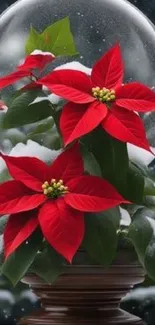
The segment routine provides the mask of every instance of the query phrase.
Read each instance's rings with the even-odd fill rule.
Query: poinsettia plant
[[[155,278],[154,264],[155,260],[155,200],[154,173],[143,160],[130,153],[134,151],[148,157],[149,161],[154,159],[153,149],[149,145],[144,125],[139,113],[155,111],[155,92],[138,81],[124,84],[123,76],[125,67],[119,43],[114,44],[90,69],[77,62],[70,62],[58,67],[57,60],[60,56],[74,56],[78,54],[70,28],[69,19],[64,18],[45,29],[41,35],[32,27],[26,45],[27,56],[17,66],[14,71],[0,78],[0,88],[2,92],[0,107],[1,148],[0,159],[0,232],[2,245],[1,250],[1,271],[15,284],[28,272],[34,272],[45,280],[51,283],[64,271],[65,267],[76,262],[76,254],[81,249],[86,251],[92,263],[98,263],[108,267],[115,259],[122,243],[126,248],[135,250],[138,258],[150,277]],[[14,92],[9,97],[4,88],[15,84]]]

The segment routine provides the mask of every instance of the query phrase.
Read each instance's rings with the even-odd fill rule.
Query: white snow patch
[[[127,294],[125,298],[123,298],[123,301],[131,299],[143,300],[148,298],[148,296],[153,297],[155,297],[155,286],[151,286],[153,287],[144,288],[140,288],[136,289],[131,292]]]
[[[59,103],[62,99],[61,97],[54,94],[50,94],[50,95],[43,97],[37,97],[34,101],[29,104],[29,106],[35,104],[46,100],[51,102],[52,104],[56,105],[60,104]]]
[[[6,290],[0,290],[0,299],[1,303],[5,301],[9,302],[9,304],[14,305],[15,301],[15,299],[13,295],[10,291]]]
[[[38,143],[31,140],[28,140],[26,144],[22,143],[19,143],[10,151],[9,156],[19,157],[36,157],[43,161],[47,163],[51,162],[52,163],[62,151],[61,149],[59,150],[52,150],[39,144]],[[0,172],[3,172],[6,167],[6,165],[2,158],[0,158]]]
[[[40,50],[37,49],[33,51],[30,55],[52,55],[50,56],[55,57],[55,55],[50,52],[44,52]]]
[[[91,73],[92,69],[87,67],[79,62],[77,61],[71,61],[73,62],[66,63],[55,68],[54,70],[69,69],[80,71],[86,73],[87,75],[91,75]]]
[[[123,209],[124,208],[119,207],[121,216],[120,225],[123,226],[129,226],[131,223],[131,219],[130,215],[127,210]]]
[[[37,103],[41,102],[45,100],[48,100],[48,97],[36,97],[38,98],[34,98],[36,99],[28,105],[30,106]]]
[[[151,162],[155,157],[155,156],[146,150],[138,147],[134,145],[130,144],[127,144],[127,146],[129,158],[132,162],[146,166],[150,164]],[[155,154],[155,148],[151,147],[150,147],[153,153],[154,152]]]
[[[37,302],[37,298],[35,294],[28,290],[25,290],[21,292],[19,300],[22,299],[27,299],[33,304],[35,304]]]
[[[4,253],[3,252],[4,246],[4,240],[3,235],[0,235],[0,254]]]
[[[59,103],[60,101],[61,103],[62,98],[61,97],[54,94],[50,94],[48,97],[48,100],[53,104],[58,105]]]
[[[151,218],[148,216],[146,216],[146,218],[149,222],[151,226],[153,231],[153,235],[155,235],[155,220]]]

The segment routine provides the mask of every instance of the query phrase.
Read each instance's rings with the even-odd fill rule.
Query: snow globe
[[[80,324],[85,323],[94,325],[98,322],[108,324],[144,324],[141,320],[119,309],[120,300],[125,291],[143,281],[145,270],[155,280],[154,261],[155,252],[154,187],[154,179],[147,167],[129,153],[128,144],[135,146],[136,153],[142,150],[147,152],[149,162],[154,158],[150,146],[154,141],[149,122],[153,120],[155,105],[155,94],[153,90],[155,83],[155,27],[141,12],[128,2],[123,0],[19,0],[0,16],[0,89],[10,86],[2,93],[4,101],[0,101],[0,109],[3,115],[0,120],[1,136],[10,141],[6,151],[3,146],[1,156],[0,179],[3,175],[0,186],[0,214],[11,215],[4,231],[4,248],[2,252],[5,256],[1,270],[14,284],[21,280],[32,287],[42,301],[42,309],[40,313],[21,320],[21,324]],[[140,113],[147,124],[149,143]],[[21,79],[26,77],[28,80],[26,86]],[[52,31],[50,35],[46,30],[48,26]],[[67,34],[62,34],[67,25]],[[55,51],[49,51],[50,45]],[[18,81],[18,88],[13,86]],[[28,54],[25,59],[25,48]],[[68,49],[68,42],[72,49]]]

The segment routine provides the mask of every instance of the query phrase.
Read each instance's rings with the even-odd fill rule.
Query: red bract
[[[86,134],[94,129],[101,123],[102,127],[112,136],[124,142],[128,142],[150,151],[149,143],[146,138],[144,126],[141,120],[134,111],[141,112],[147,112],[155,109],[155,93],[147,87],[139,83],[135,82],[129,84],[123,85],[123,62],[119,45],[117,44],[100,59],[93,67],[91,77],[88,76],[82,72],[71,70],[62,70],[54,71],[47,76],[44,77],[37,82],[46,86],[54,93],[69,101],[64,107],[61,117],[60,126],[64,141],[66,145],[70,143],[74,140]]]
[[[1,89],[10,85],[16,82],[21,79],[26,77],[30,77],[32,75],[32,71],[35,69],[43,69],[48,63],[53,61],[55,58],[55,56],[54,55],[47,52],[35,51],[30,55],[28,55],[25,59],[23,64],[18,66],[16,71],[8,75],[1,78],[0,79],[0,89]]]
[[[64,152],[57,158],[51,166],[48,166],[37,158],[25,157],[13,157],[0,154],[6,163],[10,173],[14,179],[6,182],[0,185],[0,214],[11,214],[4,233],[5,251],[6,258],[13,252],[40,226],[44,236],[53,248],[70,262],[81,243],[84,235],[84,212],[97,212],[106,210],[127,201],[117,192],[115,188],[106,181],[96,176],[83,175],[84,173],[83,163],[80,152],[79,145],[75,146]]]
[[[20,70],[24,71],[25,70],[30,70],[30,71],[34,69],[43,69],[48,63],[52,62],[55,58],[55,57],[52,53],[48,52],[43,52],[38,50],[31,53],[31,55],[27,56],[25,59],[23,64],[18,66],[17,69]]]

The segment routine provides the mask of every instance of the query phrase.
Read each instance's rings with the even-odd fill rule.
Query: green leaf
[[[3,235],[0,235],[0,267],[3,263],[4,257],[4,244]]]
[[[47,50],[49,45],[50,45],[51,51],[54,55],[58,56],[59,55],[69,55],[71,56],[77,54],[77,53],[73,38],[70,28],[70,24],[69,17],[65,17],[64,19],[58,21],[52,25],[46,28],[44,32],[41,35],[44,42],[45,43],[46,41],[47,46]]]
[[[137,171],[134,166],[130,165],[128,169],[126,178],[126,182],[123,187],[118,188],[123,196],[130,201],[135,203],[137,204],[141,204],[143,203],[144,189],[144,183],[145,179],[143,175],[140,175]]]
[[[50,52],[57,56],[60,55],[67,55],[72,56],[78,54],[77,50],[76,49],[72,34],[70,28],[70,24],[69,17],[66,17],[62,19],[47,27],[41,34],[37,33],[35,29],[32,26],[31,29],[30,34],[26,44],[26,52],[29,54],[36,49],[38,49],[44,51]]]
[[[95,157],[92,152],[90,152],[87,148],[87,147],[82,144],[81,143],[81,147],[80,147],[83,158],[84,164],[84,168],[85,172],[90,174],[93,175],[102,177],[101,176],[101,172],[100,167]]]
[[[143,287],[147,287],[146,288],[150,287],[155,286],[155,283],[153,279],[152,279],[147,275],[146,274],[145,279],[143,283]]]
[[[147,177],[145,177],[145,182],[144,191],[144,195],[149,196],[155,196],[155,188],[154,181],[151,179]]]
[[[153,220],[153,223],[151,218],[152,229],[153,227],[153,232],[152,237],[147,247],[145,254],[145,269],[146,269],[148,274],[150,277],[151,278],[155,281],[155,220]]]
[[[103,177],[108,180],[113,184],[115,185],[120,184],[125,184],[126,177],[129,163],[128,158],[127,148],[125,144],[115,139],[110,136],[100,127],[99,127],[93,132],[92,133],[90,138],[88,135],[88,141],[90,150],[92,151],[100,166],[102,174]]]
[[[57,278],[63,271],[64,265],[64,260],[52,247],[48,245],[44,250],[44,251],[38,254],[35,259],[31,267],[31,271],[35,273],[49,283],[49,284],[54,282]]]
[[[31,26],[30,31],[28,38],[26,42],[25,49],[27,54],[33,53],[32,52],[36,49],[44,50],[41,48],[43,47],[43,43],[42,39],[40,35],[33,27],[34,26]]]
[[[52,117],[50,115],[50,117],[46,119],[37,125],[34,130],[31,133],[30,132],[28,136],[31,136],[41,134],[46,132],[51,131],[54,125],[54,121]]]
[[[85,232],[85,236],[83,244],[89,255],[95,260],[99,263],[109,267],[114,258],[116,253],[118,240],[117,231],[119,229],[120,221],[120,211],[118,207],[115,208],[101,213],[95,214],[87,214],[85,217],[85,225],[86,229]]]
[[[144,209],[140,209],[134,214],[134,219],[129,229],[129,233],[128,235],[134,246],[140,261],[143,266],[146,270],[148,274],[151,278],[155,280],[155,212],[146,208],[142,208]]]
[[[122,195],[122,196],[131,201],[135,203],[142,203],[143,199],[144,191],[144,177],[136,167],[132,164],[129,165],[128,153],[126,144],[123,143],[107,134],[100,126],[90,134],[83,139],[84,143],[87,147],[94,155],[101,169],[102,177],[109,181],[112,185],[113,184]]]
[[[153,211],[155,211],[155,196],[149,195],[151,196],[147,195],[145,197],[144,195],[143,201],[143,205],[152,210]]]
[[[18,97],[14,98],[7,112],[4,116],[3,121],[3,128],[13,128],[22,126],[28,124],[34,123],[44,119],[52,115],[52,110],[50,102],[47,100],[37,102],[33,104],[32,102],[36,99],[37,95],[37,92],[33,90],[34,91],[27,91],[19,95]]]
[[[7,168],[3,170],[0,174],[0,184],[6,181],[11,179],[11,177],[8,170],[7,169]]]
[[[12,283],[14,285],[16,285],[25,274],[31,265],[34,260],[35,257],[40,246],[42,241],[42,237],[41,232],[38,230],[33,233],[33,235],[29,238],[28,243],[24,242],[17,250],[6,259],[2,266],[1,271]]]
[[[32,134],[32,133],[27,136],[27,139],[30,139],[39,143],[40,145],[44,144],[45,147],[55,150],[57,150],[61,148],[61,140],[60,136],[57,131],[53,130],[47,132],[35,134]]]
[[[0,219],[0,235],[2,235],[4,231],[6,225],[8,221],[9,216],[7,215],[5,216],[1,216]]]

